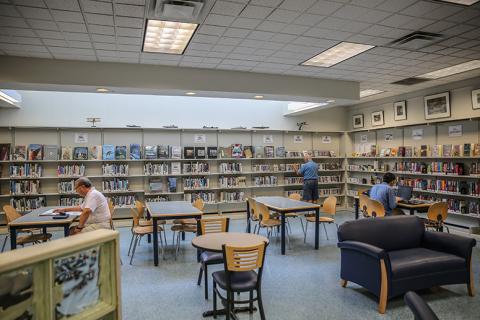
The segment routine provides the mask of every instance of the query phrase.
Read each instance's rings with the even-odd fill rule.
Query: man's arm
[[[79,223],[76,228],[73,234],[80,233],[81,231],[85,226],[86,222],[88,219],[92,211],[90,208],[84,208],[79,218]]]
[[[391,210],[397,207],[397,199],[396,194],[394,189],[389,187],[388,191],[389,203],[390,210]]]
[[[303,175],[304,171],[304,165],[298,166],[300,165],[296,164],[295,169],[295,173],[298,175]]]
[[[82,210],[80,206],[76,206],[74,207],[70,207],[60,208],[54,209],[54,212],[63,212],[82,211]]]

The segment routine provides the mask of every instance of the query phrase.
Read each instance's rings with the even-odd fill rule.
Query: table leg
[[[158,220],[155,218],[153,218],[153,247],[154,261],[154,265],[157,266],[158,266],[158,258],[159,260],[158,253]]]
[[[147,242],[150,243],[151,243],[151,236],[149,233],[147,236]]]
[[[10,227],[10,240],[11,244],[10,245],[12,250],[16,249],[17,237],[17,232],[16,228],[12,227]]]
[[[410,215],[415,215],[415,209],[411,208],[408,210],[410,211]]]
[[[247,205],[246,211],[247,209],[247,233],[250,233],[251,231],[250,209],[250,206],[248,201],[247,200],[246,207]]]
[[[359,219],[359,199],[357,198],[354,199],[355,214],[355,218],[356,220]]]
[[[319,246],[319,208],[316,208],[315,211],[315,249],[318,250]]]
[[[64,237],[68,237],[70,234],[70,225],[66,224],[68,225],[64,225]]]
[[[281,212],[281,254],[284,255],[285,255],[285,213],[283,212]]]
[[[43,226],[45,227],[42,227],[42,231],[43,235],[46,235],[47,233],[47,227]],[[46,242],[47,240],[48,239],[44,238],[43,242]]]

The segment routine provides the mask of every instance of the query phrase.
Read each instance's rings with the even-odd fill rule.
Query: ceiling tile
[[[280,8],[288,10],[299,11],[304,11],[311,7],[316,1],[317,0],[284,0],[280,6]]]
[[[225,27],[214,26],[210,25],[200,25],[196,32],[196,33],[210,35],[218,36],[222,36],[226,29]]]
[[[69,39],[68,43],[70,47],[75,48],[92,48],[92,43],[88,41],[70,41]]]
[[[250,0],[250,4],[255,5],[265,6],[268,7],[276,7],[285,0]],[[245,1],[248,2],[248,1],[249,0]]]
[[[72,32],[87,33],[87,29],[85,25],[86,24],[72,23],[63,22],[59,22],[57,23],[61,31]]]
[[[77,0],[44,0],[44,1],[48,7],[48,8],[53,9],[65,10],[76,11],[80,11],[80,8]]]
[[[12,27],[25,28],[29,28],[29,27],[23,18],[9,17],[2,17],[0,20],[0,27]]]
[[[204,35],[200,34],[195,34],[192,39],[192,41],[199,43],[214,44],[219,40],[219,37],[215,36]]]
[[[251,5],[247,5],[241,13],[240,15],[241,17],[259,19],[265,19],[273,10],[274,9],[266,7]]]
[[[231,37],[245,38],[245,37],[252,31],[247,29],[233,28],[229,28],[224,32],[224,36]]]
[[[136,37],[141,37],[142,35],[143,29],[130,28],[122,27],[117,27],[119,26],[115,27],[117,35],[119,36]]]
[[[255,31],[257,30],[253,31],[247,36],[248,39],[261,40],[270,40],[275,34],[271,32],[259,31]]]
[[[254,29],[263,21],[259,19],[241,18],[237,18],[231,25],[231,27],[241,28],[248,29]]]
[[[80,0],[80,3],[83,11],[89,13],[101,14],[108,15],[113,15],[113,10],[112,3],[110,2],[95,1],[87,0]]]
[[[401,27],[401,26],[409,24],[411,21],[415,19],[415,18],[409,16],[397,14],[395,14],[379,22],[378,24],[391,27]]]
[[[32,29],[20,28],[3,27],[1,28],[0,29],[0,34],[2,34],[14,36],[36,37],[36,35]]]
[[[56,21],[67,22],[85,23],[82,14],[79,12],[68,11],[62,10],[51,10],[53,17]]]
[[[117,49],[115,44],[111,43],[109,43],[95,42],[94,45],[95,49],[102,50],[115,50]]]
[[[7,4],[0,4],[0,16],[21,17],[20,16],[20,15],[13,5]]]
[[[224,45],[230,45],[235,46],[240,44],[243,40],[240,38],[236,38],[222,37],[217,43],[217,44]]]
[[[95,52],[91,49],[74,48],[64,47],[51,47],[50,50],[53,54],[59,54],[78,55],[87,55],[95,56]]]
[[[127,44],[141,46],[143,42],[141,38],[129,37],[125,37],[117,36],[117,43],[120,44]]]
[[[308,13],[304,13],[302,14],[294,20],[294,23],[298,25],[313,26],[317,24],[325,18],[325,16],[321,15],[317,15]]]
[[[92,24],[88,26],[88,28],[89,32],[95,34],[115,35],[115,29],[113,26],[109,26],[95,25]]]
[[[63,34],[67,40],[80,41],[90,41],[90,38],[88,34],[86,33],[68,32],[63,32]]]
[[[412,16],[417,16],[419,17],[425,15],[428,17],[428,13],[433,11],[439,8],[441,4],[437,3],[428,1],[418,1],[407,8],[401,11],[402,14],[404,14]]]
[[[38,45],[42,46],[43,45],[39,38],[21,37],[15,37],[12,42],[20,44],[25,44]]]
[[[56,31],[44,30],[36,30],[36,34],[41,38],[54,39],[64,39],[64,35],[60,32]]]
[[[65,40],[51,39],[43,39],[43,43],[47,46],[49,47],[53,46],[58,47],[67,47],[69,46],[67,42]]]
[[[58,30],[57,24],[54,22],[45,20],[41,20],[29,19],[28,22],[33,29],[53,30]]]
[[[100,35],[92,34],[91,36],[93,41],[98,42],[115,43],[116,41],[115,37],[113,36],[104,35]]]
[[[140,28],[140,29],[144,27],[144,19],[138,18],[128,17],[124,17],[116,16],[115,18],[115,22],[116,26],[134,28]]]
[[[267,19],[273,21],[288,23],[292,23],[300,14],[297,12],[287,10],[277,9],[276,9],[269,15]]]
[[[310,27],[298,25],[291,24],[293,25],[288,25],[280,31],[283,33],[296,35],[300,35],[306,32],[309,28]]]
[[[145,14],[145,7],[143,6],[133,5],[121,4],[117,4],[117,2],[114,6],[115,15],[132,17],[143,18]]]
[[[228,1],[223,1],[219,0],[217,1],[216,1],[212,9],[211,8],[211,13],[225,15],[234,16],[238,16],[245,6],[244,4],[230,2]]]
[[[296,39],[296,36],[287,34],[281,34],[279,33],[275,35],[269,40],[273,42],[288,43]]]
[[[269,31],[274,32],[280,30],[286,26],[287,24],[279,22],[269,21],[265,21],[263,22],[257,26],[256,30]]]
[[[343,6],[343,4],[337,2],[329,1],[321,0],[323,1],[319,1],[309,9],[309,13],[314,13],[322,15],[330,15],[332,14]]]
[[[113,16],[109,15],[97,14],[89,13],[85,13],[85,18],[87,23],[90,24],[105,25],[109,25],[113,26],[114,24]]]
[[[32,7],[37,7],[44,8],[46,7],[44,2],[41,0],[13,0],[14,4],[19,5],[27,6]]]
[[[50,14],[48,9],[40,8],[25,7],[21,6],[17,6],[17,8],[20,12],[24,18],[31,18],[45,20],[52,20],[52,16]]]
[[[206,19],[205,22],[205,24],[209,25],[222,26],[229,26],[235,19],[235,17],[228,16],[222,15],[213,14],[209,14]]]
[[[244,54],[248,55],[253,54],[256,50],[256,48],[252,47],[237,47],[232,51],[235,53],[240,54]]]

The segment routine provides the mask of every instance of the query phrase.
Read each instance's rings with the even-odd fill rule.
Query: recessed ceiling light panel
[[[368,50],[376,46],[371,45],[361,44],[346,42],[341,42],[335,46],[326,50],[310,59],[302,63],[302,65],[324,67],[330,67],[343,61],[355,56]]]
[[[157,20],[148,20],[145,35],[143,49],[144,52],[162,53],[171,54],[182,54],[187,46],[196,29],[199,24]]]
[[[416,78],[432,79],[436,79],[460,73],[469,71],[480,68],[480,60],[472,60],[467,62],[459,64],[438,70],[420,75],[416,76]]]
[[[438,0],[438,1],[451,3],[458,4],[466,6],[470,6],[476,3],[480,0]]]
[[[360,98],[362,98],[373,95],[383,93],[384,91],[376,89],[368,89],[360,91]]]
[[[185,95],[193,96],[197,94],[194,92],[186,92]]]

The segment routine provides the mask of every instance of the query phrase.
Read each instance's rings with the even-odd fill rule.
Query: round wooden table
[[[219,233],[211,233],[195,237],[192,241],[192,245],[196,248],[209,251],[216,252],[222,252],[222,245],[241,246],[252,246],[257,245],[263,242],[269,243],[269,240],[265,237],[258,235],[250,233],[226,232]]]

